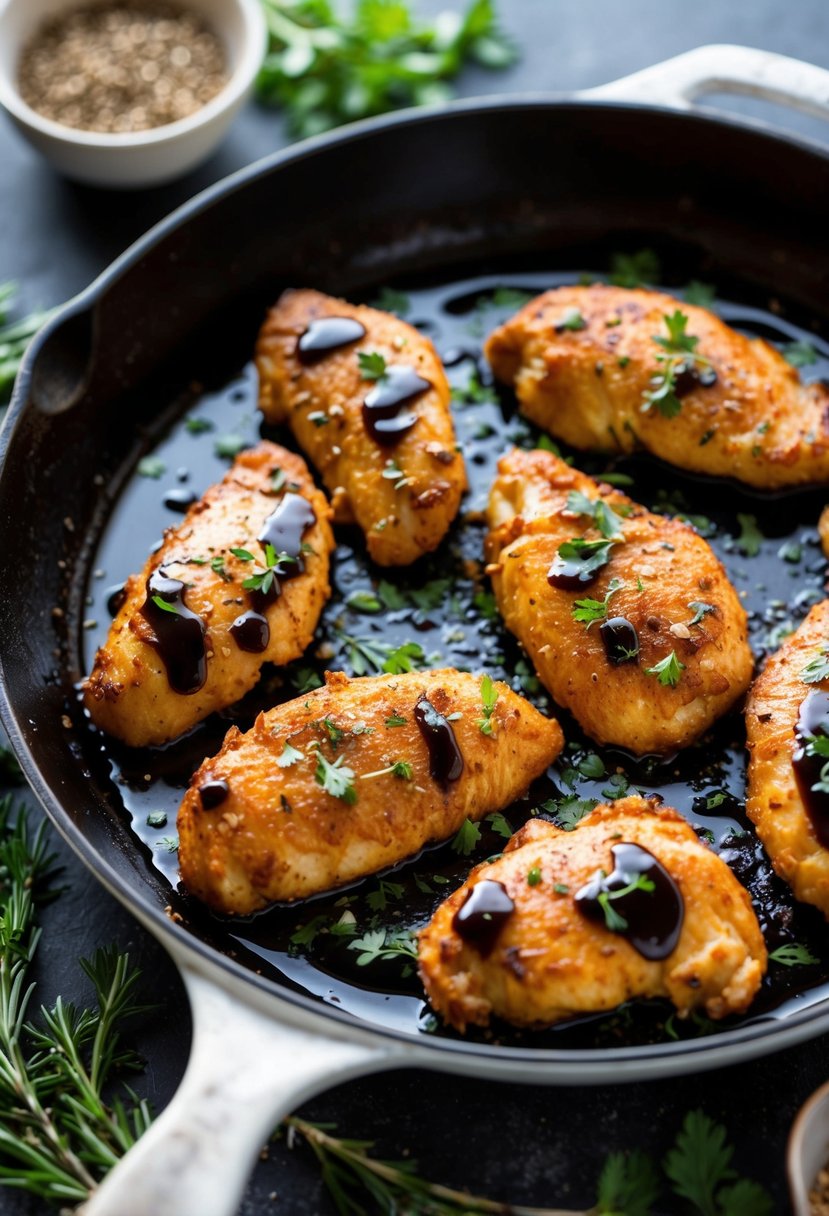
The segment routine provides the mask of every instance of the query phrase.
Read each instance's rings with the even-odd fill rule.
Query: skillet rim
[[[352,1015],[261,976],[168,918],[156,898],[145,900],[89,841],[61,805],[60,796],[43,777],[26,741],[6,682],[4,659],[0,653],[0,719],[30,787],[58,832],[100,883],[128,909],[182,965],[182,956],[191,955],[220,972],[222,985],[237,993],[249,985],[277,1011],[280,1002],[339,1028],[340,1036],[383,1040],[410,1049],[417,1063],[446,1067],[454,1057],[477,1061],[494,1070],[510,1066],[518,1079],[549,1081],[556,1077],[519,1076],[516,1067],[560,1066],[562,1082],[608,1080],[606,1074],[613,1065],[639,1066],[616,1080],[635,1080],[651,1075],[666,1076],[690,1070],[693,1062],[707,1069],[774,1052],[829,1030],[829,998],[783,1019],[772,1016],[699,1039],[614,1048],[563,1049],[504,1046],[425,1036],[421,1039],[407,1032],[358,1020]],[[624,100],[594,99],[566,93],[534,92],[463,99],[448,104],[407,109],[356,122],[276,151],[211,184],[162,218],[108,265],[88,286],[57,309],[31,342],[23,360],[0,434],[0,485],[11,437],[27,409],[33,370],[43,345],[71,318],[91,308],[156,244],[235,192],[289,165],[393,128],[451,121],[460,115],[487,115],[490,111],[579,110],[647,112],[701,124],[716,131],[725,127],[797,148],[818,160],[829,161],[829,147],[807,136],[789,133],[754,118]],[[673,1060],[685,1062],[671,1069]]]

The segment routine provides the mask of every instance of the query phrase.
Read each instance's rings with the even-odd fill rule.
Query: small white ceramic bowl
[[[98,133],[71,128],[43,117],[24,102],[17,87],[17,71],[21,49],[43,22],[64,10],[79,7],[85,0],[0,0],[0,101],[24,136],[62,173],[78,181],[107,187],[134,188],[158,184],[178,177],[202,161],[214,150],[248,95],[262,61],[266,43],[266,24],[260,0],[183,0],[182,6],[201,14],[224,44],[229,78],[223,89],[205,105],[184,119],[146,131],[118,134]]]
[[[801,1109],[794,1123],[789,1138],[787,1163],[794,1216],[810,1216],[809,1194],[819,1172],[829,1162],[829,1083],[826,1083],[814,1093]]]

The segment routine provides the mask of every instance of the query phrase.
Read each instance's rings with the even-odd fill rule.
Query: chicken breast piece
[[[454,518],[467,483],[464,462],[458,450],[449,406],[450,390],[443,367],[431,342],[413,327],[385,312],[348,303],[312,290],[286,291],[268,315],[255,348],[260,384],[260,407],[269,422],[289,424],[304,451],[318,468],[332,497],[336,520],[357,523],[365,533],[369,554],[380,566],[406,565],[438,546]]]
[[[749,686],[753,663],[747,640],[747,614],[710,546],[686,523],[652,514],[622,494],[592,480],[551,453],[513,450],[501,459],[489,499],[486,549],[495,597],[507,628],[519,638],[554,700],[571,711],[585,731],[600,743],[616,743],[638,754],[672,751],[689,744],[733,705]],[[561,558],[561,548],[574,538],[585,557]],[[605,554],[607,563],[591,569]]]
[[[273,901],[291,901],[327,891],[384,869],[457,832],[467,817],[475,821],[510,804],[559,755],[563,742],[560,728],[502,683],[492,686],[498,698],[488,719],[482,704],[482,678],[451,670],[357,678],[328,673],[323,688],[261,714],[248,734],[231,729],[218,755],[205,761],[195,775],[178,812],[181,878],[192,893],[223,913],[248,914]],[[491,723],[491,734],[480,730],[481,723]]]
[[[777,873],[791,886],[797,898],[818,907],[829,920],[829,795],[811,788],[821,780],[821,770],[829,754],[809,756],[808,739],[829,735],[829,599],[813,606],[805,620],[770,659],[752,687],[746,706],[747,745],[749,752],[747,811]]]
[[[497,378],[514,386],[523,414],[573,447],[628,453],[641,448],[685,470],[733,478],[759,489],[829,482],[829,387],[822,383],[802,384],[797,372],[770,343],[738,334],[709,311],[656,292],[596,285],[557,288],[534,299],[489,337],[484,349]],[[674,343],[666,319],[679,311],[688,322],[678,321]],[[674,383],[676,392],[663,394],[666,374]],[[658,399],[649,405],[646,395],[655,391]]]
[[[668,997],[683,1017],[698,1008],[715,1020],[748,1009],[768,965],[766,947],[748,894],[724,862],[706,847],[679,813],[635,796],[597,807],[569,834],[542,820],[532,820],[509,841],[500,860],[474,868],[466,883],[441,905],[419,937],[419,969],[431,1006],[461,1033],[470,1025],[487,1025],[493,1016],[522,1027],[542,1028],[574,1016],[607,1011],[632,998]]]
[[[272,443],[264,442],[240,454],[223,480],[206,491],[177,527],[166,530],[161,548],[149,558],[142,572],[126,580],[123,604],[84,684],[84,702],[96,725],[133,747],[159,745],[179,736],[214,711],[234,703],[256,684],[263,663],[285,664],[301,655],[310,643],[322,609],[329,595],[329,555],[333,545],[328,504],[300,457]]]

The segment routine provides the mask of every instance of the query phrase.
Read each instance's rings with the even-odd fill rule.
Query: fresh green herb
[[[411,306],[410,298],[403,292],[387,287],[381,288],[371,306],[380,310],[393,313],[402,318],[409,313]]]
[[[715,606],[702,601],[691,601],[687,606],[694,614],[692,618],[688,623],[689,628],[700,624],[706,615],[710,614],[715,612]]]
[[[630,788],[630,782],[624,773],[617,772],[611,775],[608,781],[608,785],[601,790],[602,797],[609,801],[614,801],[626,795]]]
[[[319,934],[327,929],[329,922],[328,914],[321,914],[299,926],[294,932],[289,939],[292,946],[301,947],[311,947]]]
[[[24,784],[24,778],[22,770],[13,752],[5,747],[0,747],[0,786],[16,786]]]
[[[540,884],[542,879],[542,873],[541,869],[537,864],[536,866],[531,867],[527,874],[527,884],[531,886],[536,886]]]
[[[346,601],[347,607],[354,611],[366,614],[375,614],[382,611],[383,605],[379,598],[373,593],[366,591],[355,591],[350,593]]]
[[[622,519],[603,499],[599,498],[592,500],[579,491],[571,491],[568,496],[566,508],[568,513],[581,516],[585,515],[592,519],[597,529],[605,539],[622,540]]]
[[[323,680],[317,671],[309,667],[299,667],[295,672],[291,673],[291,681],[297,693],[301,695],[312,691],[322,686]]]
[[[610,931],[617,933],[624,932],[628,927],[628,920],[613,907],[613,903],[637,891],[642,891],[646,893],[653,893],[655,889],[655,882],[640,872],[622,887],[612,890],[604,889],[598,896],[598,903],[604,915],[606,928]]]
[[[817,363],[818,357],[817,351],[809,342],[798,340],[786,344],[781,348],[781,352],[786,360],[792,367],[799,368]]]
[[[392,775],[403,780],[412,780],[413,774],[413,766],[408,761],[402,760],[398,760],[384,768],[370,773],[362,774],[361,779],[365,780],[374,778],[385,775]]]
[[[316,428],[320,428],[329,424],[330,420],[328,414],[323,411],[317,410],[318,411],[313,411],[308,414],[308,419]]]
[[[208,419],[191,415],[186,418],[185,423],[185,429],[191,434],[200,434],[209,431],[213,429],[213,423]]]
[[[36,312],[16,321],[9,321],[9,313],[16,291],[16,284],[12,282],[0,283],[0,406],[9,400],[17,373],[30,340],[52,314],[48,312]]]
[[[534,445],[537,450],[550,452],[559,457],[562,455],[561,450],[552,438],[546,434],[542,434]]]
[[[820,960],[803,944],[795,942],[782,945],[768,954],[769,960],[787,967],[818,964]]]
[[[566,831],[574,830],[580,821],[598,805],[598,799],[592,798],[580,798],[573,794],[557,799],[550,799],[541,804],[540,809],[552,815],[557,826]]]
[[[214,449],[216,456],[225,459],[233,459],[247,446],[246,441],[239,436],[234,434],[227,434],[218,437],[214,443]]]
[[[432,24],[415,22],[407,0],[362,0],[353,10],[336,8],[327,0],[263,0],[269,35],[268,50],[255,86],[260,100],[284,108],[291,133],[305,138],[340,124],[406,106],[445,102],[452,94],[450,83],[469,62],[493,70],[506,68],[516,57],[515,45],[499,30],[493,0],[471,0],[464,13],[441,14]]]
[[[315,781],[331,796],[352,805],[357,801],[357,792],[354,784],[355,774],[352,769],[344,765],[345,756],[341,755],[333,764],[327,760],[318,746],[316,752],[317,763],[315,773]]]
[[[809,662],[800,672],[800,680],[807,684],[817,683],[829,677],[829,645],[827,645],[813,658]]]
[[[736,545],[746,556],[753,557],[760,552],[763,535],[757,525],[757,518],[752,514],[738,513],[737,518],[741,531],[739,536],[736,540]]]
[[[694,1204],[703,1216],[771,1216],[773,1209],[770,1199],[758,1184],[744,1179],[736,1181],[737,1176],[731,1165],[733,1150],[726,1142],[726,1130],[700,1111],[692,1111],[686,1117],[673,1149],[667,1154],[663,1169],[673,1185],[674,1193]]]
[[[711,810],[718,808],[720,806],[726,801],[727,796],[723,791],[718,791],[706,797],[706,809]]]
[[[600,601],[590,598],[576,600],[572,612],[573,619],[578,622],[584,623],[588,630],[594,622],[605,620],[608,614],[608,608],[611,597],[624,587],[624,582],[614,577],[608,586],[604,599]]]
[[[271,474],[271,484],[270,489],[272,493],[276,494],[280,493],[288,487],[287,478],[284,470],[280,467],[276,467]]]
[[[406,725],[407,723],[407,719],[401,715],[393,714],[384,721],[387,728],[394,728]]]
[[[304,753],[295,748],[287,741],[283,745],[283,750],[280,755],[276,760],[277,766],[281,768],[287,768],[297,763],[305,758]]]
[[[396,901],[402,897],[405,889],[403,885],[386,879],[379,879],[377,889],[366,896],[366,903],[373,912],[377,913],[385,910],[390,900]]]
[[[367,932],[360,938],[349,943],[348,949],[360,952],[356,961],[358,966],[366,966],[379,960],[388,961],[402,956],[411,961],[417,961],[416,941],[412,932],[406,930],[396,931],[381,928]],[[408,967],[403,971],[404,976],[411,973],[412,968]]]
[[[268,595],[271,591],[278,576],[284,572],[283,566],[296,564],[297,559],[284,552],[277,554],[272,544],[268,542],[264,545],[265,559],[265,567],[255,567],[254,573],[242,582],[242,589],[257,591],[264,595]]]
[[[602,568],[609,562],[613,545],[618,543],[614,540],[588,541],[581,538],[574,538],[562,543],[558,548],[558,556],[565,562],[580,562],[581,571],[586,575]]]
[[[164,611],[175,615],[179,615],[179,607],[174,603],[172,603],[164,599],[159,595],[152,595],[152,602],[155,606]]]
[[[686,665],[679,660],[674,651],[662,660],[650,668],[645,668],[645,674],[657,676],[659,683],[664,686],[675,687],[679,682],[682,672]]]
[[[230,547],[229,552],[243,562],[251,562],[255,560],[254,555],[244,548],[236,548]]]
[[[386,608],[391,611],[403,610],[407,605],[406,595],[392,583],[386,580],[382,580],[378,583],[377,594]]]
[[[654,341],[664,351],[655,358],[661,369],[652,377],[650,387],[643,395],[642,411],[647,412],[655,406],[664,417],[673,418],[680,413],[682,406],[676,391],[678,378],[682,372],[697,366],[710,366],[710,361],[697,353],[698,337],[687,334],[688,316],[676,308],[673,314],[664,314],[663,319],[669,336],[654,335]]]
[[[606,1160],[598,1181],[597,1202],[594,1211],[597,1216],[651,1216],[654,1204],[659,1197],[660,1187],[656,1169],[650,1158],[644,1153],[638,1150],[628,1155],[618,1152],[610,1154]]]
[[[586,328],[586,322],[580,311],[576,308],[572,307],[567,309],[561,318],[556,323],[554,328],[558,331],[578,331]]]
[[[364,380],[379,381],[387,377],[387,363],[385,357],[379,352],[361,352],[357,356],[360,373]]]
[[[799,542],[789,541],[782,544],[778,550],[778,557],[782,560],[795,565],[801,561],[803,553],[802,545]]]
[[[570,888],[567,884],[558,882],[553,885],[553,890],[556,894],[560,894],[564,895],[569,894]]]
[[[407,477],[400,468],[395,459],[389,458],[386,462],[381,474],[383,478],[394,482],[394,489],[398,490],[403,488],[410,483],[411,478]]]
[[[418,643],[406,642],[399,647],[388,650],[387,656],[382,665],[382,671],[389,674],[402,674],[416,670],[422,669],[426,662],[425,656],[422,648]]]
[[[452,395],[454,400],[461,405],[480,404],[492,399],[494,392],[493,386],[482,382],[478,369],[473,367],[470,371],[465,385],[459,386],[453,386]]]
[[[515,311],[525,306],[536,295],[535,291],[526,289],[510,287],[497,287],[489,298],[483,297],[484,306],[490,305],[500,310],[506,310]]]
[[[651,249],[645,248],[633,253],[615,253],[611,256],[609,280],[611,284],[622,287],[634,288],[658,282],[661,276],[661,267],[658,255]]]
[[[487,815],[486,820],[494,832],[506,839],[510,839],[513,834],[513,830],[510,824],[503,814],[499,812]]]
[[[481,833],[480,827],[468,818],[466,818],[451,843],[452,850],[462,856],[468,856],[474,849],[480,841]]]
[[[163,849],[170,853],[173,853],[177,851],[179,847],[179,840],[178,836],[166,836],[159,839],[156,843],[156,848]]]
[[[619,356],[616,361],[617,365],[620,369],[624,369],[629,365],[630,361],[630,356]]]
[[[589,753],[578,762],[577,768],[580,774],[584,777],[590,779],[598,780],[604,777],[606,772],[605,764],[597,753]]]
[[[211,570],[221,578],[225,582],[231,582],[232,578],[227,572],[224,565],[224,560],[220,555],[216,555],[210,561]]]
[[[327,735],[335,749],[344,737],[346,732],[335,724],[331,718],[325,717],[319,723]]]
[[[477,722],[480,732],[488,736],[493,735],[495,725],[491,719],[498,700],[499,694],[490,676],[486,673],[481,680],[480,688],[483,716]]]
[[[166,470],[166,465],[159,457],[147,456],[140,460],[137,467],[137,472],[140,476],[153,479],[158,479],[163,475]]]
[[[148,813],[146,820],[147,826],[158,828],[162,828],[166,826],[168,818],[166,812],[158,810]]]
[[[684,290],[684,299],[686,303],[709,309],[713,307],[716,296],[716,288],[711,284],[692,279]]]
[[[628,474],[619,472],[608,471],[603,473],[599,476],[599,480],[614,487],[632,487],[635,483],[634,478]]]

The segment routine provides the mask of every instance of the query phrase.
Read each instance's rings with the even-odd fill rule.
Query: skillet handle
[[[779,103],[820,118],[829,119],[829,70],[772,52],[736,45],[716,44],[699,47],[608,84],[582,91],[579,96],[588,99],[626,100],[664,105],[679,109],[690,109],[701,94],[713,92],[741,94]]]
[[[188,967],[182,968],[193,1016],[193,1044],[185,1076],[171,1103],[80,1209],[79,1216],[234,1216],[256,1157],[281,1118],[310,1097],[335,1083],[407,1062],[403,1051],[323,1037],[276,1020],[251,1007]]]

